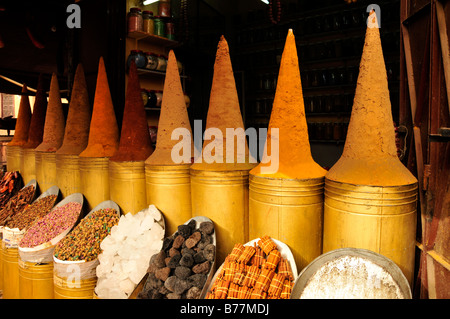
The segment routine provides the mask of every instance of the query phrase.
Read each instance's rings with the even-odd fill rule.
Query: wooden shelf
[[[145,110],[148,111],[155,111],[160,112],[161,110],[161,108],[155,108],[145,107]]]
[[[158,76],[165,77],[166,73],[167,72],[157,71],[151,70],[138,68],[137,71],[138,75],[149,76],[157,75]],[[188,77],[184,75],[180,75],[180,78],[186,78]]]
[[[155,35],[151,35],[144,32],[136,31],[132,32],[129,32],[127,36],[130,38],[136,39],[138,41],[146,42],[157,45],[163,46],[168,48],[172,47],[176,47],[180,45],[179,42],[170,39]]]

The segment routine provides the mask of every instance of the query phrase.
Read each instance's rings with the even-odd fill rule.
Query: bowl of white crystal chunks
[[[203,299],[206,294],[206,288],[211,280],[215,270],[216,242],[216,238],[213,222],[208,218],[203,216],[200,216],[189,219],[185,224],[178,226],[178,231],[171,236],[165,238],[162,249],[151,258],[147,275],[141,289],[137,294],[137,299]]]

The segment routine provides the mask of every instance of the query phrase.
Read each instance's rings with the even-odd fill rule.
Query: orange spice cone
[[[33,179],[36,179],[35,148],[41,144],[43,139],[44,130],[47,107],[47,99],[45,91],[43,75],[40,73],[38,80],[36,95],[30,124],[28,132],[28,139],[26,143],[23,147],[23,154],[22,163],[23,171],[22,175],[24,183],[27,183]]]
[[[325,252],[344,247],[351,247],[368,249],[381,254],[391,259],[400,267],[411,284],[413,279],[415,243],[417,188],[417,180],[398,159],[396,147],[386,71],[378,26],[375,13],[371,13],[366,35],[351,117],[343,153],[341,157],[325,176],[325,200],[323,250]]]
[[[182,224],[192,217],[191,205],[190,178],[189,170],[194,152],[194,145],[190,123],[176,59],[174,52],[170,51],[168,57],[168,62],[163,91],[163,97],[158,125],[157,142],[155,151],[145,162],[147,205],[153,204],[164,214],[167,234],[173,234],[177,229],[178,225]],[[187,142],[187,147],[180,152],[189,154],[182,161],[174,160],[171,153],[180,143]],[[172,139],[173,132],[180,129],[188,134],[186,141],[182,140]],[[175,155],[181,155],[178,151]]]
[[[83,67],[81,63],[77,67],[74,79],[68,113],[62,146],[57,150],[56,155],[57,184],[64,198],[71,194],[81,192],[79,165],[79,155],[87,146],[89,135],[89,129],[91,117],[91,109]]]
[[[65,121],[61,100],[58,81],[56,74],[53,73],[50,86],[49,100],[46,112],[43,139],[42,143],[35,149],[36,173],[36,179],[42,192],[45,191],[54,185],[56,185],[56,151],[61,145],[64,137]]]
[[[12,140],[8,143],[6,148],[7,156],[7,171],[23,171],[22,162],[23,152],[22,154],[23,145],[27,142],[28,134],[29,127],[31,119],[31,110],[28,95],[28,91],[25,83],[22,88],[22,93],[17,120],[16,121],[14,136]]]
[[[89,209],[93,208],[102,202],[110,199],[109,174],[109,159],[117,151],[119,144],[119,132],[115,113],[109,88],[106,70],[103,58],[101,56],[99,63],[97,81],[87,147],[79,156],[80,178],[82,192],[86,198]]]
[[[126,94],[122,125],[121,136],[118,150],[109,160],[110,198],[120,206],[122,213],[126,213],[130,212],[134,214],[147,207],[145,177],[145,169],[144,162],[153,151],[144,106],[141,95],[141,90],[136,66],[133,60],[130,66],[128,75],[128,84]]]
[[[211,140],[206,140],[203,145],[202,154],[191,167],[191,186],[192,212],[193,216],[209,216],[217,227],[217,239],[221,244],[217,251],[217,257],[218,263],[222,263],[235,242],[248,242],[248,172],[256,165],[252,163],[244,133],[244,126],[240,110],[238,96],[227,42],[222,35],[217,50],[205,133],[214,128],[217,136],[212,136]],[[242,131],[240,136],[227,136],[227,128]],[[234,140],[234,148],[226,143]]]
[[[261,163],[255,168],[250,171],[249,200],[249,238],[257,238],[261,232],[275,238],[283,238],[283,242],[290,246],[297,264],[301,269],[321,254],[322,248],[323,206],[323,188],[326,171],[313,160],[310,148],[297,51],[293,32],[289,29],[281,61],[273,107],[270,119],[264,155]]]

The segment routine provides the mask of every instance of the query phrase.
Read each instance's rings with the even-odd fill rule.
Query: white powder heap
[[[362,258],[351,256],[344,256],[328,262],[318,269],[308,281],[303,291],[300,296],[300,299],[403,299],[405,298],[396,282],[393,278],[386,270],[370,261]]]
[[[154,205],[150,205],[147,209],[141,211],[134,215],[130,213],[121,216],[118,225],[111,227],[111,233],[101,243],[102,252],[98,257],[100,263],[96,269],[98,280],[95,292],[100,299],[124,299],[128,298],[142,278],[145,276],[149,265],[150,258],[161,250],[165,231],[163,227],[158,223],[162,218],[161,214]]]

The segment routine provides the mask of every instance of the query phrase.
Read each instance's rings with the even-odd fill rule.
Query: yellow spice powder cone
[[[41,152],[56,152],[61,145],[64,137],[65,123],[64,113],[63,112],[59,87],[57,76],[53,73],[50,87],[49,100],[46,113],[43,137],[43,141],[36,149],[36,151]]]
[[[172,151],[175,145],[180,142],[177,140],[172,140],[172,135],[173,131],[179,128],[187,130],[190,133],[191,157],[194,157],[194,147],[191,128],[185,100],[180,78],[176,57],[173,51],[171,50],[168,57],[168,63],[164,85],[162,102],[160,116],[158,124],[157,142],[155,152],[146,160],[146,164],[155,165],[175,165],[172,156]]]
[[[363,185],[386,186],[394,186],[412,184],[418,181],[399,160],[395,143],[395,137],[386,70],[378,27],[367,27],[364,47],[360,65],[359,74],[347,136],[342,156],[326,175],[326,179],[347,183],[351,183]],[[376,14],[372,13],[369,19],[376,19]],[[376,21],[372,21],[372,26],[376,25]]]
[[[88,145],[84,151],[78,156],[83,157],[112,157],[117,150],[119,142],[119,134],[117,122],[111,96],[104,61],[101,56],[99,63],[98,74],[93,109],[90,126]]]
[[[8,146],[22,146],[27,143],[28,137],[28,133],[32,115],[31,110],[28,94],[28,89],[25,83],[22,88],[22,94],[20,103],[19,108],[18,117],[16,123],[14,136],[12,140],[8,144]]]
[[[211,140],[204,140],[201,163],[198,158],[191,168],[197,170],[244,170],[253,168],[255,165],[249,163],[250,157],[246,140],[244,149],[238,147],[237,138],[234,138],[234,148],[227,148],[227,138],[226,129],[240,129],[245,130],[240,109],[239,102],[233,70],[230,57],[228,43],[222,35],[217,49],[208,111],[205,130],[212,128],[216,128],[220,130],[222,138],[212,136]],[[205,152],[212,142],[216,145],[211,152]],[[227,163],[227,158],[234,159]],[[244,163],[238,163],[239,160]]]
[[[308,131],[306,119],[297,51],[293,31],[289,30],[286,40],[281,62],[274,101],[270,119],[264,155],[262,162],[249,173],[253,175],[261,175],[267,177],[278,178],[301,179],[319,178],[325,176],[326,170],[316,163],[312,158],[308,136]],[[266,174],[261,172],[261,168],[270,166],[274,166],[272,161],[279,161],[278,171]],[[278,143],[279,147],[279,160],[274,154],[270,154],[272,143]],[[272,135],[272,128],[279,128],[278,137]],[[270,161],[267,157],[268,152],[272,157]]]
[[[91,110],[83,66],[79,64],[76,70],[69,107],[63,142],[61,147],[58,149],[57,154],[74,155],[80,154],[86,147],[88,143],[89,133],[89,128],[91,117]]]

